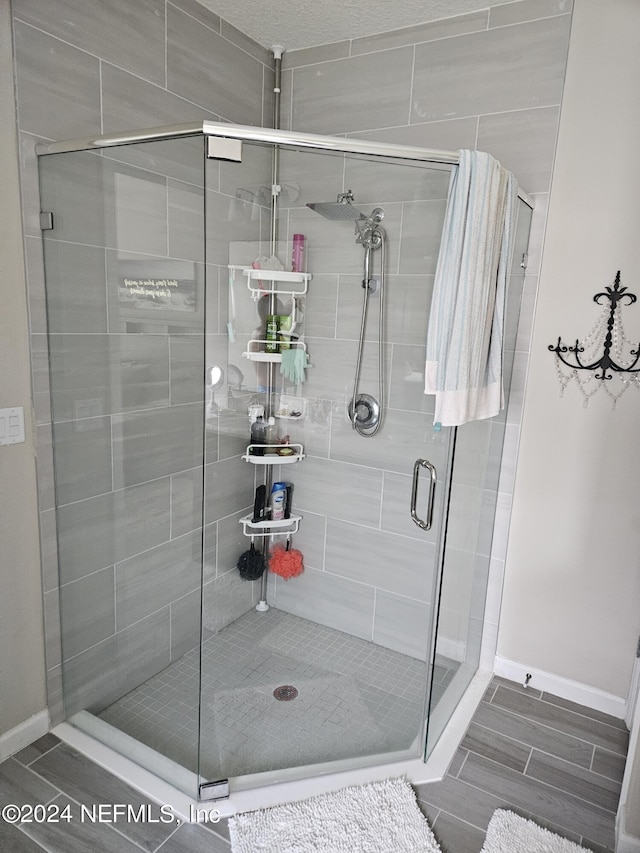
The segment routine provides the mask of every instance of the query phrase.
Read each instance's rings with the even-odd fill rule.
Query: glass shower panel
[[[524,202],[519,201],[512,267],[507,288],[504,331],[504,409],[494,418],[467,423],[456,429],[446,544],[444,552],[434,679],[429,716],[428,753],[438,739],[478,668],[485,620],[485,604],[488,584],[494,523],[499,495],[501,466],[520,308],[532,211]]]
[[[207,266],[219,270],[221,311],[216,331],[207,334],[207,367],[221,365],[228,379],[216,394],[216,411],[206,426],[218,433],[218,457],[207,461],[205,512],[207,528],[216,531],[217,554],[205,577],[203,620],[200,774],[209,781],[232,777],[232,788],[252,784],[246,777],[274,771],[280,779],[422,755],[424,749],[426,704],[430,681],[429,657],[440,538],[448,482],[450,430],[434,432],[423,387],[427,319],[450,173],[422,164],[283,148],[279,151],[280,189],[275,246],[270,239],[272,147],[244,142],[242,164],[210,160],[207,165]],[[353,384],[363,298],[363,250],[352,221],[329,221],[307,207],[308,203],[332,201],[349,189],[366,218],[374,207],[383,207],[386,236],[383,425],[375,438],[362,438],[353,429],[346,412]],[[274,549],[290,547],[303,555],[304,572],[288,579],[266,568],[266,610],[258,609],[262,580],[242,580],[237,560],[252,544],[269,565]],[[433,529],[425,533],[412,522],[409,509],[414,461],[429,458],[438,472]],[[285,482],[292,492],[291,525],[274,532],[267,519],[254,524],[254,499],[263,485],[267,495],[273,482]],[[360,390],[377,394],[377,336],[380,290],[370,296]],[[250,449],[249,409],[274,418],[274,440],[293,452],[288,461],[277,453],[255,456]],[[290,270],[294,234],[304,234],[305,267],[298,275]],[[286,368],[296,347],[307,353],[308,365],[296,381]],[[269,316],[294,335],[267,341]],[[426,510],[427,486],[420,482],[419,511]],[[372,273],[379,277],[380,257],[374,255]]]
[[[217,277],[211,282],[204,264],[204,200],[203,143],[200,137],[87,152],[59,154],[40,158],[42,208],[53,213],[53,229],[44,232],[52,429],[58,538],[63,690],[66,720],[144,764],[194,796],[194,785],[181,779],[176,767],[197,771],[199,672],[198,646],[200,637],[202,556],[204,349],[205,314],[212,294],[217,309]],[[167,674],[176,663],[189,673],[178,694]],[[166,695],[162,708],[155,702],[159,691]],[[170,761],[157,763],[158,753]]]

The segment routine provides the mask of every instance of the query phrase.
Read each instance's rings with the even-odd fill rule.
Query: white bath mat
[[[481,853],[539,853],[580,853],[584,848],[566,839],[539,826],[535,823],[512,812],[504,810],[497,810],[493,815],[488,827],[485,841]]]
[[[229,820],[229,826],[233,853],[442,853],[425,818],[418,807],[414,791],[406,780],[398,778],[362,786],[351,787],[298,802],[237,815]]]

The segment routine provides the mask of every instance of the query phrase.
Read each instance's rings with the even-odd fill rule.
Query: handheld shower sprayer
[[[363,306],[353,390],[347,409],[350,422],[359,435],[366,437],[373,437],[380,428],[382,421],[382,406],[384,398],[384,367],[383,346],[384,312],[385,256],[386,233],[380,224],[384,217],[384,210],[378,207],[373,209],[369,217],[365,216],[353,203],[355,199],[351,189],[339,194],[336,202],[307,203],[307,207],[332,221],[354,221],[356,242],[363,245],[364,251],[362,286],[364,290]],[[369,297],[375,289],[370,286],[372,279],[372,253],[380,248],[380,267],[378,352],[379,356],[378,373],[378,388],[379,400],[369,394],[359,393],[359,386]]]

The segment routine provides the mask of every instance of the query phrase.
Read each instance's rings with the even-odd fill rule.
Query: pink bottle
[[[292,272],[304,272],[305,259],[304,257],[305,251],[305,238],[303,234],[293,234],[293,242],[291,268]]]

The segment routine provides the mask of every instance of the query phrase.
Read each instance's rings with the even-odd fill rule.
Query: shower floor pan
[[[203,642],[202,661],[201,776],[211,779],[244,775],[373,754],[409,750],[421,728],[424,692],[424,662],[273,608],[266,613],[251,611]],[[198,694],[200,650],[196,648],[100,713],[99,718],[184,767],[194,770],[197,766],[198,730]],[[459,663],[438,657],[434,679],[434,704],[455,674]],[[297,689],[296,697],[282,702],[273,695],[279,686]]]

